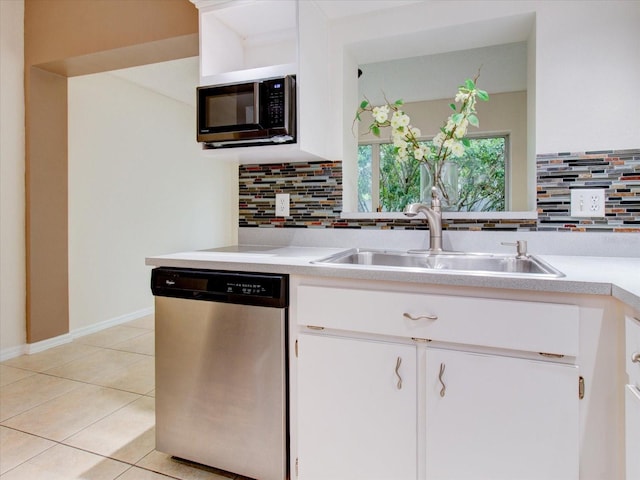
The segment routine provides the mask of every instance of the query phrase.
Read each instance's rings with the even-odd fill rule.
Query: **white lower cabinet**
[[[628,378],[628,383],[625,387],[625,432],[626,466],[626,480],[640,480],[640,314],[626,316],[625,324],[626,342],[626,371]]]
[[[575,366],[533,360],[442,349],[428,348],[426,366],[426,479],[431,480],[542,480],[570,480],[579,478],[579,419],[578,396],[579,374]]]
[[[640,479],[640,390],[633,385],[626,385],[625,412],[626,434],[626,480],[632,480]]]
[[[598,452],[594,461],[580,457],[581,449],[600,443],[584,439],[584,405],[601,398],[594,394],[594,382],[582,382],[578,365],[581,311],[577,305],[516,299],[464,297],[418,290],[409,284],[406,290],[389,284],[390,291],[367,289],[346,281],[332,286],[315,279],[295,286],[292,306],[298,344],[295,370],[294,479],[320,480],[578,480],[582,464],[582,479],[620,478]],[[592,328],[587,325],[582,334],[588,339]],[[604,425],[594,420],[594,429]],[[590,356],[582,356],[589,367]],[[581,405],[581,391],[586,395]]]
[[[299,479],[308,480],[415,480],[417,476],[416,418],[417,414],[416,363],[416,346],[303,333],[298,336],[298,375],[297,474]]]

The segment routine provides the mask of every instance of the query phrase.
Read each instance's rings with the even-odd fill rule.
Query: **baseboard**
[[[0,349],[0,362],[19,356],[26,353],[26,344],[22,345]]]
[[[101,322],[77,329],[70,332],[73,338],[78,338],[101,331],[105,329],[125,323],[154,313],[154,307],[148,307],[116,317]]]
[[[33,354],[68,343],[77,338],[104,330],[113,326],[119,325],[154,313],[154,307],[148,307],[116,317],[88,326],[77,329],[69,333],[38,342],[0,349],[0,362],[14,358],[24,354]]]
[[[38,342],[11,347],[0,350],[0,362],[14,358],[24,354],[32,354],[36,353],[71,342],[74,338],[69,334],[64,334],[59,336],[48,339]]]
[[[42,341],[29,344],[25,344],[25,353],[29,355],[41,352],[48,349],[72,342],[73,338],[71,334],[64,334],[59,336],[48,339]]]

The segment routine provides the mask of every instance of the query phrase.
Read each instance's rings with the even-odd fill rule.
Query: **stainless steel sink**
[[[350,249],[313,262],[315,264],[328,264],[336,266],[351,266],[385,268],[404,270],[450,271],[459,273],[498,276],[526,276],[558,278],[565,275],[542,260],[534,256],[519,258],[513,255],[453,252],[446,252],[435,254],[416,251],[404,252],[398,251],[360,249]]]

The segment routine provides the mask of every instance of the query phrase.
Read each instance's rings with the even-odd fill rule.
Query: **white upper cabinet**
[[[296,75],[297,95],[297,142],[293,144],[227,148],[207,151],[208,155],[238,160],[244,163],[265,163],[272,162],[321,159],[327,158],[327,148],[328,140],[326,136],[329,102],[328,43],[328,19],[313,0],[191,0],[199,10],[200,58],[200,85],[207,85],[235,83],[287,75]]]
[[[273,75],[297,73],[297,10],[295,1],[280,1],[264,0],[259,2],[249,1],[198,1],[194,1],[199,10],[200,44],[200,79],[202,85],[253,80]]]

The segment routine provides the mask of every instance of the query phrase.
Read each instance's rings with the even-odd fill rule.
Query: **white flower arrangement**
[[[355,120],[360,121],[362,112],[370,112],[373,120],[368,131],[380,138],[382,128],[391,127],[391,137],[394,147],[394,153],[399,161],[403,162],[412,157],[416,160],[426,164],[436,185],[440,187],[440,178],[443,165],[449,159],[463,156],[469,141],[465,137],[470,126],[479,127],[479,120],[476,113],[476,105],[477,99],[488,102],[489,96],[486,91],[478,89],[476,85],[479,74],[473,79],[467,79],[463,85],[459,86],[455,99],[455,103],[451,103],[450,107],[454,112],[447,120],[433,139],[431,147],[420,141],[421,131],[412,125],[410,118],[401,108],[404,102],[400,99],[393,103],[387,102],[382,106],[372,106],[368,100],[362,101],[357,111]],[[446,195],[444,189],[440,188],[442,194]],[[459,110],[456,104],[460,104]]]

